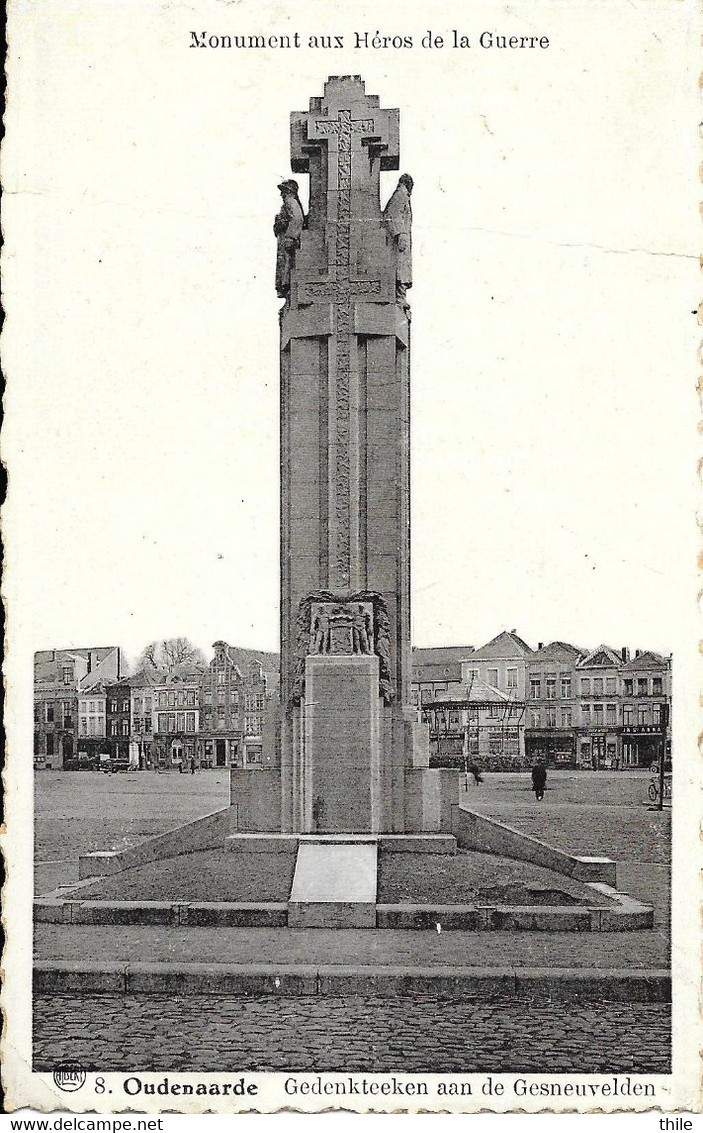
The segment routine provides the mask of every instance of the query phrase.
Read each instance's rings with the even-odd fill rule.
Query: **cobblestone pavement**
[[[39,996],[35,1002],[34,1035],[34,1070],[47,1072],[63,1061],[76,1061],[90,1071],[231,1071],[248,1070],[408,1072],[670,1073],[670,1008],[664,1004],[622,1004],[594,1002],[551,1003],[546,999],[473,1001],[468,999],[350,997],[242,998],[194,996],[180,999],[151,996]]]

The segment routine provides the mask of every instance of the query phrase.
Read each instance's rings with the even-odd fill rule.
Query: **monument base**
[[[268,768],[230,768],[230,806],[232,813],[231,830],[249,833],[277,833],[281,831],[281,771],[277,766]]]
[[[335,833],[374,832],[380,828],[380,724],[379,663],[376,655],[313,655],[306,658],[306,689],[304,705],[304,731],[301,755],[303,796],[301,809],[306,831]]]

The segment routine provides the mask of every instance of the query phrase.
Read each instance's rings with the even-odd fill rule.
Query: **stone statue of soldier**
[[[317,611],[312,628],[312,652],[318,654],[323,654],[329,652],[330,644],[330,623],[328,613],[323,609]]]
[[[372,653],[371,644],[370,619],[363,605],[358,604],[353,613],[352,630],[353,628],[353,653],[368,655]]]
[[[403,308],[408,309],[407,291],[412,285],[412,256],[411,242],[412,212],[410,199],[414,183],[410,174],[402,174],[398,183],[383,212],[383,223],[393,240],[396,251],[396,300]]]
[[[276,291],[279,298],[287,298],[290,291],[291,266],[294,261],[295,251],[300,247],[301,235],[304,225],[304,213],[298,194],[298,183],[294,180],[285,180],[278,185],[282,198],[281,208],[275,218],[273,228],[277,241],[276,276]]]

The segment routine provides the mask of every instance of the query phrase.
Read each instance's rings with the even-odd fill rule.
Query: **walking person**
[[[478,766],[474,761],[467,766],[467,772],[473,776],[474,782],[477,785],[483,783],[483,778],[481,774],[480,770]]]
[[[544,797],[545,788],[547,776],[547,771],[543,761],[539,760],[533,767],[531,772],[532,786],[537,801],[542,801]]]

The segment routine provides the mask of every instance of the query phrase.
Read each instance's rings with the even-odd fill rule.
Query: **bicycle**
[[[659,783],[657,779],[649,783],[648,788],[648,797],[653,802],[657,802],[659,798]],[[670,799],[672,795],[672,786],[670,778],[666,778],[664,782],[664,799]]]

